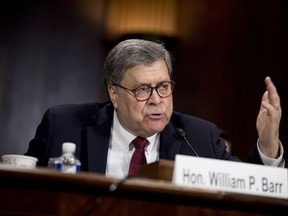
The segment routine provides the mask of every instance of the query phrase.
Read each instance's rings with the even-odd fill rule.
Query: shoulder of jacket
[[[172,122],[177,121],[175,122],[180,121],[184,122],[187,121],[202,123],[208,123],[210,124],[211,122],[205,119],[191,115],[182,113],[180,112],[174,111],[171,117],[171,120]]]

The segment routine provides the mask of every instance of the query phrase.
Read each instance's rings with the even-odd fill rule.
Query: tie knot
[[[144,149],[148,142],[149,141],[145,138],[140,137],[136,137],[132,142],[136,149]]]

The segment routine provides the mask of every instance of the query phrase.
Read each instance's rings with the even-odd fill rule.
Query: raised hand
[[[282,109],[281,111],[280,98],[278,94],[277,90],[270,77],[266,77],[265,80],[266,90],[262,97],[260,109],[257,117],[256,126],[258,132],[259,140],[259,146],[262,153],[271,158],[277,158],[279,155],[279,131]]]

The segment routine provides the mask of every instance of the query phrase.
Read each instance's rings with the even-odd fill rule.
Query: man
[[[130,171],[130,161],[136,147],[131,142],[137,137],[147,138],[148,142],[144,148],[145,156],[144,160],[150,163],[160,159],[174,160],[176,154],[181,154],[195,156],[195,152],[200,157],[239,161],[239,159],[226,152],[224,142],[219,136],[218,130],[214,124],[198,118],[173,111],[173,100],[172,95],[174,83],[171,79],[172,68],[170,55],[162,44],[136,39],[132,39],[121,42],[112,49],[106,59],[103,76],[107,91],[111,101],[101,104],[96,103],[76,105],[66,105],[50,108],[45,114],[37,130],[35,138],[31,140],[27,154],[39,158],[39,166],[46,166],[49,158],[57,156],[61,153],[61,146],[63,142],[73,142],[77,145],[76,155],[82,163],[82,170],[101,173],[111,176],[121,178],[127,176]],[[263,96],[261,108],[257,120],[259,139],[257,146],[250,156],[249,162],[262,163],[278,166],[283,166],[283,149],[279,139],[279,124],[281,116],[280,100],[275,87],[269,77],[265,79],[267,91]],[[192,146],[193,151],[177,133],[178,128],[186,133],[186,138]]]

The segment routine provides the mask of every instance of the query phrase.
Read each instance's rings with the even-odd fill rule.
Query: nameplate
[[[250,164],[242,162],[237,162],[204,158],[192,157],[193,156],[176,155],[172,182],[177,185],[190,187],[237,193],[238,193],[287,199],[288,197],[287,185],[288,179],[288,174],[287,169],[283,168],[273,167],[261,165]]]

